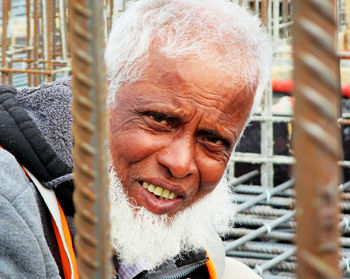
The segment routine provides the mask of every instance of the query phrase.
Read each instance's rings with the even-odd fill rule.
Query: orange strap
[[[57,200],[58,205],[60,213],[61,221],[63,229],[64,238],[68,248],[68,252],[69,252],[73,267],[72,266],[73,270],[71,270],[71,268],[69,260],[65,250],[61,236],[59,232],[56,224],[52,216],[51,215],[51,219],[56,237],[57,243],[58,243],[59,251],[60,256],[63,269],[64,275],[66,279],[72,279],[70,278],[78,279],[79,277],[78,271],[77,264],[74,251],[73,248],[72,241],[67,221],[61,206]],[[74,276],[73,278],[72,276],[72,272]]]
[[[207,262],[206,263],[207,268],[209,273],[209,279],[217,279],[217,276],[215,268],[210,256],[209,255],[206,251],[206,253],[207,257],[209,258]]]

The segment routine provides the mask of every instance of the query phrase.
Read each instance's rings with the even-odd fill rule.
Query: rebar
[[[239,215],[235,218],[234,223],[235,226],[256,227],[259,227],[264,225],[268,219],[255,218],[250,216],[244,215]],[[295,229],[296,226],[294,221],[287,221],[289,222],[285,222],[279,226],[284,225],[281,227],[291,229]]]
[[[292,244],[279,243],[265,242],[258,242],[250,241],[239,247],[235,250],[242,251],[247,251],[264,253],[269,254],[280,254],[294,247]]]
[[[233,191],[236,192],[234,193],[241,194],[258,195],[263,193],[270,189],[265,188],[265,187],[253,185],[241,185],[233,187]],[[294,189],[290,189],[292,188],[279,192],[275,194],[276,196],[289,197],[293,197],[295,196],[295,192]]]
[[[261,19],[264,26],[267,27],[269,25],[268,21],[269,21],[268,17],[269,3],[271,1],[267,0],[261,0]]]
[[[274,266],[274,270],[285,271],[294,272],[296,267],[296,264],[291,262],[282,262]],[[240,258],[236,260],[238,260],[253,268],[256,266],[264,264],[266,262],[265,260],[257,259],[248,259]]]
[[[345,39],[345,44],[344,46],[346,50],[350,50],[350,0],[346,0],[344,1],[345,17]]]
[[[226,251],[232,250],[246,242],[255,238],[260,235],[264,234],[267,232],[269,232],[274,228],[280,224],[292,218],[294,214],[294,212],[290,212],[272,221],[268,222],[263,226],[258,229],[253,231],[253,232],[247,234],[240,238],[228,243],[226,243],[225,250]]]
[[[254,271],[256,271],[260,276],[266,270],[271,268],[276,265],[289,258],[296,253],[296,248],[294,247],[290,249],[281,254],[274,258],[260,265],[255,266]]]
[[[9,46],[9,40],[7,32],[9,21],[9,14],[11,10],[11,0],[3,0],[2,7],[2,27],[1,48],[1,64],[2,68],[5,68],[7,64],[6,61],[6,57],[7,57],[6,53]],[[1,71],[1,84],[6,84],[6,78],[8,75],[4,73],[6,72]]]
[[[256,176],[260,173],[259,172],[258,170],[254,170],[241,176],[237,178],[234,178],[229,181],[229,185],[232,187],[240,184],[243,183]]]
[[[297,257],[298,261],[297,278],[341,278],[341,273],[338,266],[339,253],[338,242],[339,231],[337,224],[339,210],[337,186],[340,180],[340,169],[337,164],[341,157],[340,132],[337,123],[339,108],[340,91],[338,71],[339,63],[336,53],[336,34],[335,1],[298,0],[293,1],[295,17],[294,38],[293,43],[295,64],[294,71],[294,78],[295,82],[294,93],[296,97],[295,110],[294,145],[296,162],[295,169],[297,200],[297,234],[296,239],[298,247]]]
[[[109,214],[107,162],[106,121],[106,113],[105,104],[106,94],[104,82],[104,67],[103,58],[104,40],[103,36],[104,32],[102,1],[88,0],[76,0],[71,2],[71,32],[71,42],[73,74],[72,87],[74,94],[72,108],[74,120],[73,132],[74,140],[73,156],[75,161],[74,178],[75,185],[74,202],[76,208],[75,221],[77,230],[76,243],[76,248],[80,278],[111,278],[112,274]]]
[[[26,41],[26,47],[29,47],[31,43],[31,5],[30,0],[26,0]],[[28,85],[30,88],[32,85],[32,74],[28,73],[27,75]],[[26,52],[27,56],[27,59],[31,59],[31,50],[27,50]],[[27,65],[27,69],[31,67],[31,62],[28,61]]]
[[[289,188],[290,187],[294,184],[294,180],[292,179],[276,187],[271,189],[267,189],[265,192],[258,196],[249,200],[244,203],[237,206],[236,211],[236,212],[240,212],[252,206],[265,199],[269,199],[275,194]]]
[[[62,55],[61,59],[65,61],[69,60],[68,59],[67,38],[67,31],[66,24],[67,26],[66,17],[66,5],[64,0],[59,0],[59,11],[60,25],[60,29],[61,45]],[[64,74],[67,75],[67,73]]]
[[[269,206],[263,206],[255,205],[255,206],[242,211],[240,212],[247,214],[257,215],[262,216],[268,216],[272,217],[281,216],[287,213],[290,210],[284,209],[279,209],[273,208]]]
[[[37,62],[39,58],[39,10],[39,0],[33,0],[33,57],[34,61],[33,66],[33,70],[37,70],[38,68],[38,64]],[[39,76],[34,74],[33,79],[33,84],[34,86],[38,86],[40,81]]]

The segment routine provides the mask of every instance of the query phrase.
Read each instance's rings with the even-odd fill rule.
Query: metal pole
[[[1,53],[1,64],[2,68],[5,68],[7,64],[6,61],[7,56],[6,52],[9,46],[9,41],[7,31],[9,18],[9,14],[11,9],[11,0],[4,0],[2,4],[2,24]],[[3,72],[1,72],[1,84],[6,84],[6,77],[8,75]]]
[[[350,50],[350,0],[344,0],[344,4],[345,20],[345,48],[346,50]]]
[[[38,69],[38,62],[39,56],[38,52],[39,44],[39,1],[37,0],[33,0],[33,58],[34,62],[33,65],[33,69],[36,70]],[[38,86],[40,81],[40,79],[39,75],[34,75],[33,82],[33,86]]]
[[[273,124],[271,120],[267,120],[261,123],[261,156],[269,158],[273,157]],[[273,178],[274,174],[273,169],[273,164],[269,162],[264,162],[261,166],[261,185],[265,187],[273,187]],[[272,116],[272,91],[271,84],[270,81],[264,93],[263,97],[262,106],[262,116],[268,118]],[[261,0],[261,19],[263,24],[268,31],[270,27],[269,22],[270,0]]]
[[[340,132],[337,123],[337,117],[340,94],[338,70],[339,64],[336,53],[336,34],[335,1],[298,0],[293,1],[295,17],[294,38],[293,42],[295,63],[294,74],[295,85],[294,92],[296,97],[295,112],[294,146],[296,161],[294,172],[296,177],[297,205],[297,234],[296,241],[298,246],[297,255],[298,266],[297,273],[297,278],[318,278],[341,278],[341,273],[339,269],[338,216],[339,211],[337,186],[340,179],[340,170],[337,163],[341,156]]]
[[[29,47],[31,43],[31,9],[30,0],[26,0],[26,47]],[[27,75],[28,82],[28,86],[31,87],[32,85],[32,76],[29,72]],[[31,50],[27,50],[26,52],[27,56],[26,55],[27,59],[31,59]],[[29,61],[27,64],[27,68],[31,68],[31,64]]]
[[[73,133],[74,141],[73,156],[75,161],[74,178],[75,187],[74,202],[76,208],[75,223],[77,231],[76,246],[79,275],[81,279],[88,278],[112,278],[112,267],[111,260],[112,252],[110,238],[108,189],[107,146],[106,135],[107,131],[105,102],[106,94],[104,82],[104,61],[103,57],[104,43],[103,2],[94,0],[73,0],[71,8],[71,45],[73,78],[72,82],[73,96],[72,108],[74,120]]]
[[[261,17],[263,25],[267,28],[268,28],[268,16],[269,4],[269,0],[261,0]]]
[[[279,10],[280,0],[274,0],[273,3],[273,38],[275,47],[279,46],[278,45],[279,37],[280,37],[279,32],[279,15],[280,17]]]
[[[54,15],[56,9],[55,4],[55,0],[44,0],[45,4],[43,2],[43,10],[44,16],[44,18],[46,13],[46,20],[43,21],[43,24],[46,25],[46,34],[43,35],[46,36],[45,53],[46,55],[45,59],[49,62],[46,63],[46,69],[51,72],[53,68],[52,62],[53,56],[53,51],[54,45],[53,41],[54,25],[54,19],[53,15]],[[53,81],[53,77],[51,73],[50,73],[46,75],[45,82],[49,82]],[[46,9],[44,9],[45,5]]]
[[[65,1],[63,0],[59,0],[59,11],[60,25],[61,41],[62,55],[62,59],[63,61],[67,61],[68,60],[67,41],[67,32],[66,23],[67,25],[66,18],[66,8]],[[64,76],[68,76],[68,72],[64,72]]]

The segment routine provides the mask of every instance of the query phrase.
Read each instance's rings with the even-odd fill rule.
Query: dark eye
[[[214,135],[211,135],[203,137],[204,140],[217,145],[225,145],[223,140],[220,138]]]
[[[151,119],[163,125],[169,125],[168,117],[164,115],[155,113],[152,113],[148,114]]]
[[[230,145],[229,142],[214,132],[212,131],[205,131],[207,130],[199,132],[200,140],[209,150],[216,152],[230,149]]]

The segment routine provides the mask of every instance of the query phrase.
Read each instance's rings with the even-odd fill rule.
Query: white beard
[[[215,190],[188,208],[177,214],[170,220],[166,214],[162,215],[153,214],[143,207],[136,207],[129,202],[127,196],[124,191],[122,185],[113,169],[110,173],[111,231],[111,238],[113,247],[122,263],[128,265],[132,265],[141,261],[148,269],[152,269],[166,260],[172,258],[180,253],[201,248],[202,239],[206,237],[206,233],[214,228],[221,235],[228,231],[230,222],[234,216],[234,207],[232,203],[232,194],[228,191],[228,187],[225,178],[221,179]]]

